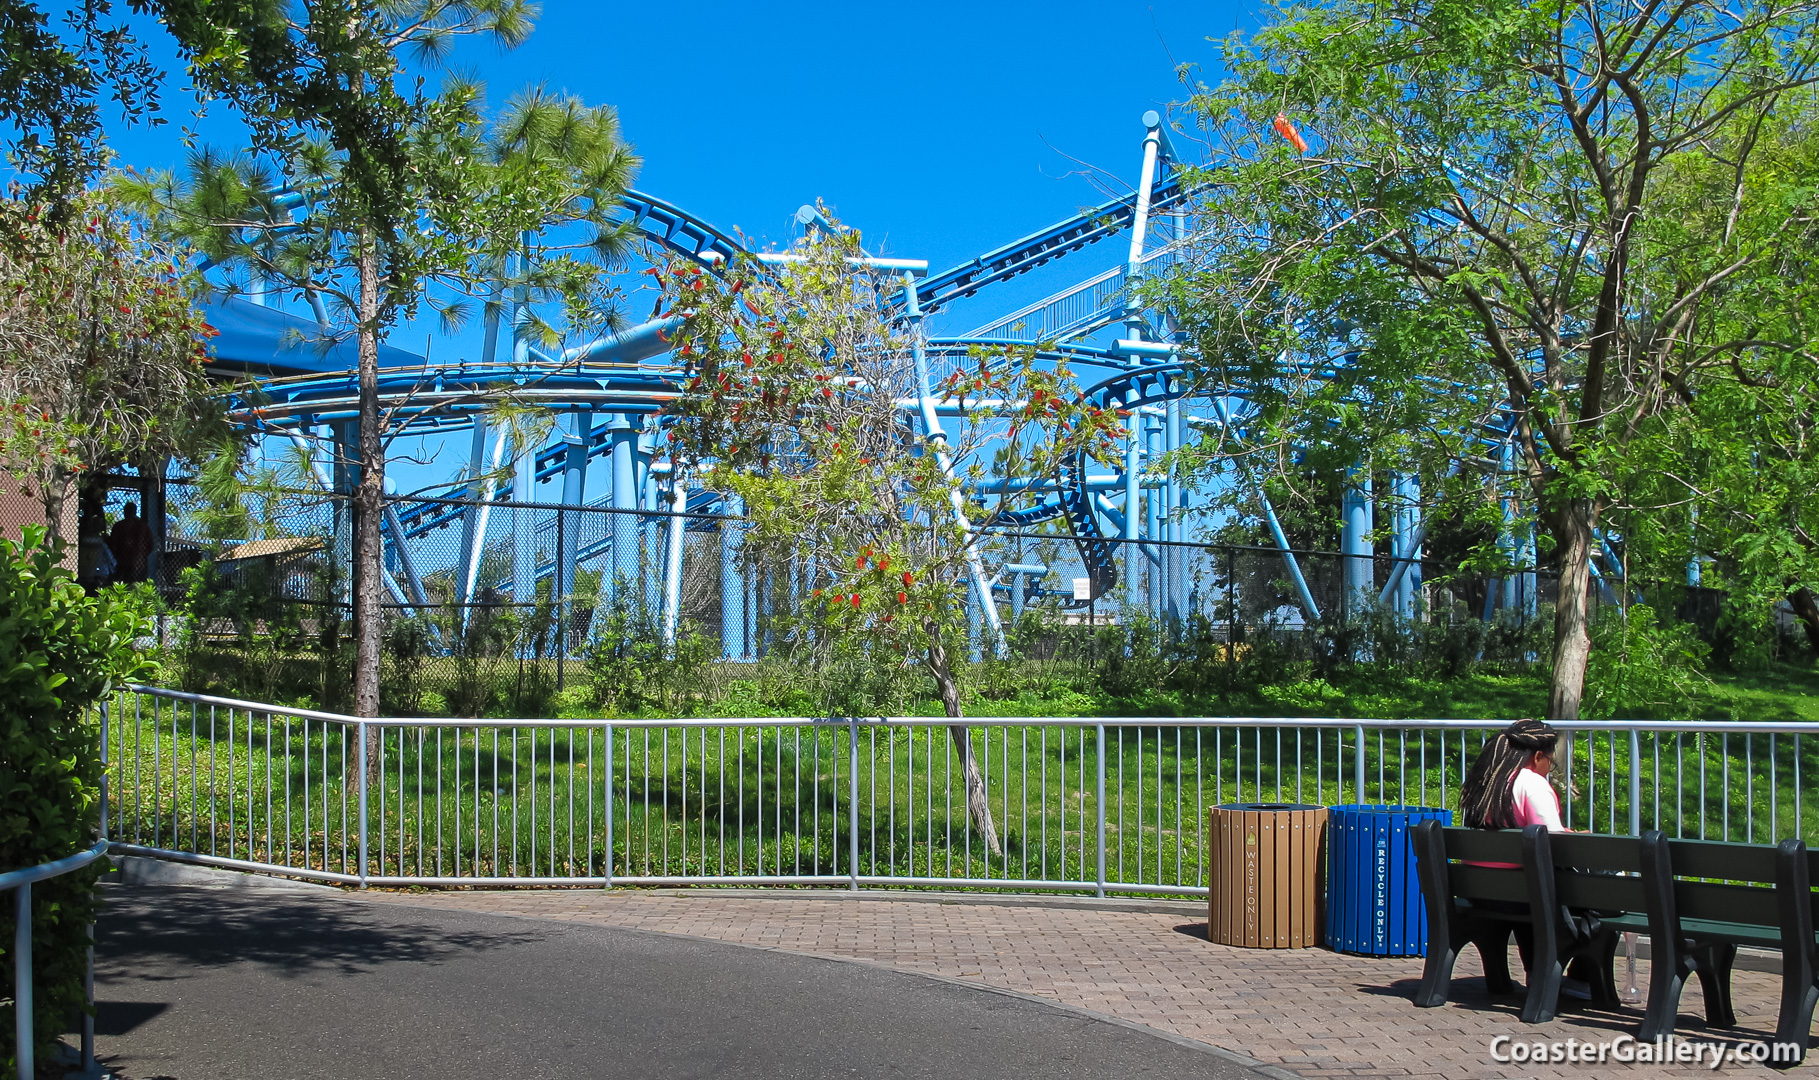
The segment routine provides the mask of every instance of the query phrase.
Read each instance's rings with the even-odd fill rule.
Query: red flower
[[[900,604],[906,604],[908,599],[906,592],[899,591],[897,594],[897,599]]]
[[[903,582],[906,587],[914,585],[914,575],[906,570],[902,575]]]

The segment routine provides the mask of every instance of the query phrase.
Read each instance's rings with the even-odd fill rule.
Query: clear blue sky
[[[1127,184],[1135,177],[1141,113],[1184,97],[1174,64],[1216,62],[1208,39],[1255,19],[1253,7],[1223,2],[988,2],[893,5],[852,3],[608,5],[572,0],[548,0],[529,43],[511,53],[471,42],[458,50],[457,65],[482,76],[495,103],[526,84],[539,83],[619,108],[626,134],[645,160],[636,185],[728,229],[736,225],[757,236],[786,240],[794,208],[821,196],[867,234],[869,246],[945,267],[1040,227],[1104,197],[1077,170],[1103,169],[1102,184]],[[182,160],[176,129],[189,105],[179,70],[164,95],[171,128],[114,130],[120,164],[172,167]],[[228,108],[218,104],[201,130],[217,145],[238,141]],[[143,30],[165,62],[176,64],[157,26]]]
[[[929,261],[936,272],[1129,190],[1138,168],[1142,113],[1185,98],[1176,65],[1199,64],[1204,77],[1217,76],[1216,49],[1207,39],[1256,22],[1255,4],[1070,0],[889,5],[864,3],[605,5],[577,0],[549,0],[528,43],[509,54],[473,41],[456,50],[455,66],[484,78],[494,104],[535,83],[618,108],[625,134],[645,160],[635,185],[730,231],[736,225],[760,240],[788,241],[796,207],[822,197],[848,223],[863,229],[870,250]],[[193,122],[183,74],[162,28],[140,19],[140,31],[172,74],[163,99],[169,127],[112,129],[118,163],[144,169],[181,166],[180,125]],[[1122,259],[1126,241],[1117,239],[1005,285],[934,320],[934,332],[959,332]],[[203,140],[225,148],[244,143],[230,108],[217,102],[198,127]],[[434,347],[438,361],[478,354],[478,325]],[[448,470],[395,462],[401,488],[409,490]],[[391,343],[421,352],[428,327],[397,327]],[[440,437],[414,452],[441,459]]]

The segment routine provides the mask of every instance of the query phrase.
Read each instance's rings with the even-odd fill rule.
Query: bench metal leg
[[[1510,974],[1508,962],[1508,950],[1511,928],[1506,926],[1494,932],[1480,936],[1474,943],[1480,954],[1488,992],[1494,995],[1507,995],[1514,992],[1515,986]]]
[[[1414,997],[1414,1004],[1418,1007],[1427,1008],[1436,1007],[1446,1004],[1458,950],[1448,942],[1443,944],[1435,940],[1430,923],[1430,936],[1421,981]]]
[[[1679,943],[1652,939],[1650,988],[1644,1018],[1637,1037],[1641,1042],[1651,1042],[1672,1033],[1676,1026],[1680,1001],[1683,993],[1686,978],[1696,970],[1693,960]],[[1706,973],[1701,970],[1700,979],[1706,991],[1707,1013],[1710,1018],[1714,991]]]
[[[1694,954],[1693,961],[1703,994],[1708,1025],[1726,1028],[1736,1027],[1736,1021],[1732,1000],[1732,972],[1738,948],[1732,944],[1714,944]]]
[[[1614,973],[1614,961],[1620,934],[1605,932],[1602,937],[1602,943],[1595,946],[1592,952],[1573,965],[1569,965],[1568,971],[1584,970],[1591,995],[1591,1002],[1596,1005],[1610,1007],[1620,1004]]]
[[[1782,999],[1775,1037],[1778,1043],[1796,1043],[1801,1049],[1801,1060],[1808,1044],[1815,1007],[1819,1002],[1819,983],[1815,982],[1814,966],[1809,954],[1803,953],[1796,956],[1784,951]],[[1797,1062],[1779,1062],[1777,1067],[1790,1067]]]
[[[1793,1043],[1799,1047],[1799,1060],[1803,1060],[1809,1040],[1815,1005],[1819,1003],[1819,972],[1815,954],[1815,933],[1808,854],[1802,841],[1787,838],[1778,845],[1776,895],[1781,917],[1783,977],[1782,997],[1776,1032],[1777,1043]],[[1775,1067],[1786,1068],[1798,1063],[1775,1060]]]

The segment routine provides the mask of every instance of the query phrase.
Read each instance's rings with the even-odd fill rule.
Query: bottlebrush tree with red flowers
[[[671,339],[688,375],[684,394],[668,409],[669,441],[676,467],[711,488],[742,499],[749,522],[745,551],[752,560],[792,560],[810,568],[792,633],[857,639],[875,663],[897,670],[920,664],[936,684],[965,780],[969,815],[994,856],[1001,851],[964,715],[955,649],[966,647],[966,600],[979,570],[978,535],[1037,495],[977,498],[975,483],[990,475],[1013,493],[1056,475],[1070,455],[1114,458],[1123,422],[1115,412],[1082,403],[1066,365],[1039,359],[1035,349],[975,353],[932,389],[939,427],[927,425],[910,328],[887,317],[883,304],[903,283],[865,268],[857,231],[840,231],[800,245],[782,266],[743,262],[711,272],[680,260],[654,271],[666,310],[683,321]]]
[[[227,433],[220,402],[204,370],[208,340],[215,335],[197,305],[203,285],[198,275],[180,270],[181,258],[174,248],[148,239],[102,199],[90,194],[77,202],[67,220],[53,226],[39,209],[15,203],[0,206],[0,218],[15,228],[14,244],[0,245],[0,467],[17,480],[23,493],[42,502],[53,538],[61,539],[62,506],[81,479],[127,463],[150,468],[170,458],[193,458],[218,449]]]

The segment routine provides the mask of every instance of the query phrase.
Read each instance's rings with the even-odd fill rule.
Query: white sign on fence
[[[1074,601],[1088,601],[1092,599],[1091,578],[1072,578],[1073,596]]]

